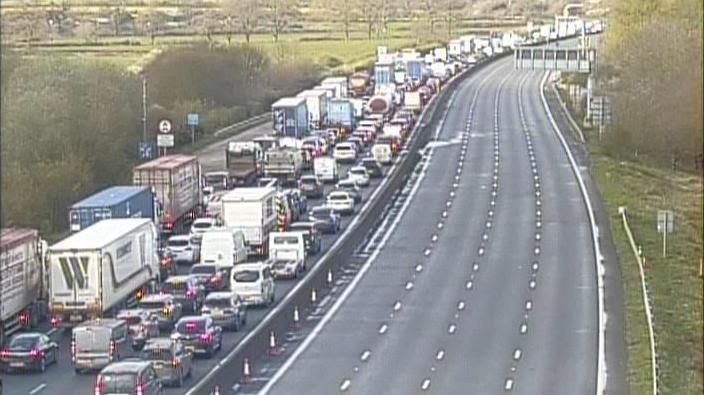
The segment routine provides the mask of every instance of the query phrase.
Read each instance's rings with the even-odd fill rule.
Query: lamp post
[[[147,79],[146,74],[142,71],[140,75],[142,79],[142,115],[143,137],[143,141],[146,142],[147,140]]]

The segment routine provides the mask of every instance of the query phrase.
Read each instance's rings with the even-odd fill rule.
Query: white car
[[[167,244],[167,249],[172,255],[174,263],[184,263],[191,264],[199,260],[199,248],[196,244],[192,243],[191,236],[189,235],[176,235],[169,237]]]
[[[255,263],[245,263],[234,266],[231,272],[230,290],[240,296],[246,305],[270,305],[274,303],[275,299],[275,285],[270,265],[264,262],[257,262]]]
[[[207,231],[212,229],[217,226],[217,222],[215,218],[210,217],[198,218],[193,222],[189,233],[197,239],[201,239],[203,233]]]
[[[361,187],[366,187],[370,185],[370,178],[368,172],[364,166],[356,166],[351,168],[348,172],[348,178],[356,181],[357,185]]]
[[[355,162],[357,158],[357,151],[355,147],[352,143],[340,143],[335,146],[333,153],[333,158],[340,162]]]
[[[350,215],[354,213],[354,199],[351,194],[345,191],[334,191],[329,193],[326,199],[326,206],[333,209],[338,212],[342,215]]]

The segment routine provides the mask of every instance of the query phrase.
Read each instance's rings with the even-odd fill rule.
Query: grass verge
[[[625,325],[628,354],[628,381],[631,394],[649,394],[652,387],[650,347],[638,267],[629,244],[618,213],[618,206],[627,206],[630,226],[648,261],[648,268],[645,274],[653,311],[654,328],[659,368],[659,392],[663,394],[700,394],[704,392],[704,350],[703,333],[704,327],[702,297],[703,280],[699,273],[700,260],[703,255],[702,176],[659,167],[646,159],[642,162],[622,161],[608,155],[598,141],[597,131],[584,129],[592,161],[592,173],[604,198],[619,259],[624,283]],[[662,235],[657,232],[656,222],[657,211],[662,209],[673,210],[675,215],[675,231],[667,238],[667,258],[662,255]]]

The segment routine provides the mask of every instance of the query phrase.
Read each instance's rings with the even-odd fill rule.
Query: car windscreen
[[[161,302],[155,302],[149,301],[145,302],[141,300],[138,304],[139,307],[144,309],[151,310],[159,310],[163,308],[165,303]]]
[[[175,330],[179,333],[185,334],[196,333],[201,333],[205,331],[205,320],[185,320],[177,323]]]
[[[19,336],[14,338],[9,345],[9,350],[25,350],[32,349],[38,341],[38,337],[34,336]]]
[[[343,201],[348,200],[348,196],[344,194],[332,194],[328,196],[328,200],[335,201]]]
[[[352,150],[352,147],[349,145],[339,145],[335,147],[336,152],[337,151],[348,151]]]
[[[320,210],[314,210],[312,211],[312,215],[314,218],[323,219],[329,218],[330,214],[330,211],[327,209],[324,209]]]
[[[205,265],[196,265],[191,268],[191,274],[213,274],[217,271],[215,266]]]
[[[301,178],[300,181],[301,185],[302,184],[316,185],[316,179],[312,178]]]
[[[205,222],[195,222],[193,225],[194,228],[199,229],[207,229],[212,227],[212,223],[203,221]]]
[[[150,347],[144,349],[141,353],[140,357],[144,360],[153,360],[168,361],[172,359],[172,355],[171,350],[167,348],[154,347]]]
[[[176,294],[185,293],[187,289],[187,283],[182,281],[174,281],[172,282],[167,282],[163,283],[161,288],[164,292],[172,294]]]
[[[132,394],[136,393],[137,380],[138,376],[137,373],[129,372],[120,373],[116,372],[114,373],[100,374],[99,385],[101,388],[103,394]]]
[[[243,270],[237,272],[233,274],[233,278],[235,282],[254,282],[258,281],[259,277],[259,272],[254,270]]]
[[[294,236],[275,236],[273,240],[273,243],[277,245],[285,244],[294,245],[298,243],[298,238]]]
[[[366,176],[366,169],[352,169],[348,172],[350,172],[350,174],[362,176]]]
[[[124,321],[129,325],[135,325],[140,324],[142,320],[140,316],[118,316],[117,318]]]
[[[75,332],[76,350],[78,352],[108,352],[110,341],[110,332],[106,329],[92,328],[88,328],[83,330],[79,330]]]
[[[224,308],[231,307],[231,299],[229,298],[207,298],[204,303],[204,307],[211,307]]]
[[[170,247],[187,247],[189,244],[188,240],[184,239],[172,239],[168,240],[167,245]]]

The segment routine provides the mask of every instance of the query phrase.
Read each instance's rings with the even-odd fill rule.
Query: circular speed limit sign
[[[168,134],[171,130],[171,122],[168,120],[161,120],[159,123],[158,128],[159,126],[159,131],[164,134]]]

